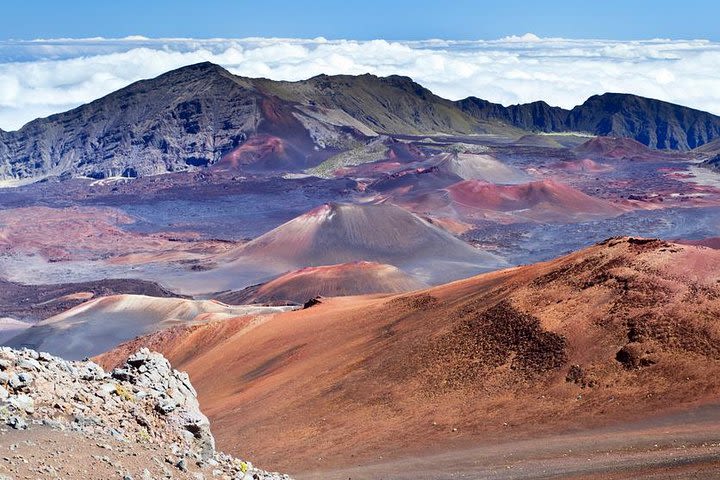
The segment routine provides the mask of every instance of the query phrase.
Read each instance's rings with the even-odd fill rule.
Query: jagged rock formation
[[[77,431],[90,435],[105,435],[124,442],[157,443],[159,448],[170,445],[177,454],[178,469],[186,471],[188,462],[211,466],[226,478],[255,478],[276,479],[289,477],[257,470],[251,465],[215,451],[215,443],[207,417],[201,412],[196,393],[186,373],[175,371],[161,354],[142,349],[129,357],[125,364],[108,373],[92,361],[76,362],[66,361],[46,353],[2,347],[0,351],[0,422],[18,430],[27,429],[30,424],[46,425],[56,429]]]
[[[405,76],[319,76],[300,82],[281,82],[235,76],[216,64],[202,63],[172,71],[153,79],[140,81],[100,99],[67,112],[32,121],[16,132],[0,132],[0,178],[8,180],[38,179],[50,176],[131,177],[194,169],[212,165],[225,169],[297,171],[315,166],[338,153],[359,148],[381,133],[421,135],[442,133],[460,135],[488,133],[519,137],[526,130],[550,132],[583,131],[591,134],[633,138],[653,148],[688,150],[720,137],[720,118],[705,112],[632,95],[610,93],[593,97],[570,111],[540,102],[506,107],[473,97],[456,102],[441,98]]]
[[[661,101],[628,94],[607,93],[590,97],[585,103],[570,110],[549,106],[544,101],[506,107],[473,97],[457,102],[459,108],[478,119],[489,120],[495,119],[523,129],[547,132],[580,131],[602,136],[631,138],[651,148],[679,150],[689,150],[707,143],[720,136],[720,117],[701,111]]]

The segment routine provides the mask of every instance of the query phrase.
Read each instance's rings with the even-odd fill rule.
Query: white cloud
[[[669,101],[720,114],[720,44],[704,40],[674,41],[664,39],[631,41],[574,40],[536,37],[533,33],[491,41],[452,41],[436,39],[410,42],[264,38],[230,39],[151,39],[135,36],[118,39],[67,39],[0,42],[0,128],[14,130],[33,118],[59,112],[92,100],[140,79],[152,77],[174,68],[203,61],[215,62],[240,75],[297,81],[318,74],[359,74],[368,72],[380,75],[406,74],[443,97],[458,99],[472,95],[505,104],[544,100],[551,104],[568,108],[580,103],[591,95],[608,91],[633,93]]]

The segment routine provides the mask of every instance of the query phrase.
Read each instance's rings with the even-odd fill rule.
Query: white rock
[[[24,394],[20,394],[18,395],[14,395],[9,397],[6,402],[20,412],[33,413],[35,408],[35,403],[33,398],[28,395]]]

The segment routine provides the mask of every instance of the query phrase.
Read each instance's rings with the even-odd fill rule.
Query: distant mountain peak
[[[702,111],[628,93],[607,92],[589,97],[584,103],[569,110],[551,106],[543,101],[505,107],[501,105],[471,97],[456,102],[459,108],[476,118],[486,120],[498,120],[523,129],[547,132],[579,131],[601,136],[631,138],[653,149],[690,150],[720,137],[720,117]]]
[[[203,62],[179,68],[152,79],[139,81],[102,98],[69,111],[33,121],[13,133],[0,131],[0,178],[18,180],[67,175],[100,179],[112,176],[142,176],[196,169],[218,164],[254,171],[299,171],[316,166],[359,141],[381,134],[424,135],[444,134],[457,135],[489,134],[516,138],[528,131],[555,132],[586,132],[594,135],[631,138],[649,147],[659,149],[690,150],[720,137],[720,117],[685,107],[624,93],[597,94],[571,110],[551,106],[542,101],[508,107],[474,97],[454,102],[440,97],[407,76],[345,75],[319,75],[308,80],[291,82],[239,77],[215,63]]]
[[[217,64],[207,61],[194,64],[186,65],[170,71],[158,77],[158,79],[166,77],[193,77],[215,75],[234,76],[233,74],[223,67]]]

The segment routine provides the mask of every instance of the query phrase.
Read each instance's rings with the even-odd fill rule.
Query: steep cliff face
[[[457,102],[458,107],[475,118],[491,121],[501,121],[522,129],[546,132],[556,132],[565,130],[565,123],[568,111],[558,107],[553,107],[542,101],[519,105],[505,106],[474,97],[470,97]]]
[[[628,94],[608,93],[591,97],[584,103],[569,110],[549,106],[544,101],[506,107],[473,97],[456,102],[459,108],[477,119],[502,121],[522,129],[547,132],[580,131],[602,136],[630,138],[654,149],[690,150],[720,137],[720,117],[701,111],[661,101]]]
[[[251,88],[219,67],[209,64],[201,64],[168,73],[152,80],[141,81],[91,103],[67,112],[31,122],[18,131],[6,133],[0,153],[1,173],[4,178],[21,178],[64,174],[83,175],[93,177],[148,175],[186,169],[215,162],[224,151],[228,151],[245,140],[244,132],[251,131],[258,120],[258,96]]]
[[[313,113],[303,114],[291,103],[263,93],[249,80],[234,76],[216,64],[204,63],[181,68],[150,80],[140,81],[100,99],[67,112],[31,122],[19,130],[0,134],[0,177],[7,179],[38,178],[63,175],[86,176],[98,179],[114,176],[134,177],[199,168],[215,164],[227,156],[231,167],[272,169],[275,163],[280,168],[290,171],[318,164],[324,157],[318,150],[330,149],[361,134],[341,122],[321,122],[313,118]]]
[[[599,135],[632,138],[652,148],[662,149],[685,150],[696,148],[720,136],[720,118],[705,112],[669,103],[628,94],[607,93],[589,98],[586,102],[570,111],[566,123],[567,129],[587,131]]]

